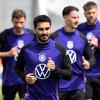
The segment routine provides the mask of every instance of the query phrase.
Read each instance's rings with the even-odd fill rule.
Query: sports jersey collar
[[[35,34],[35,38],[34,43],[36,48],[46,49],[50,47],[51,47],[52,43],[53,42],[55,42],[53,40],[49,39],[50,40],[46,43],[42,44],[37,41],[36,36]]]
[[[63,32],[61,33],[65,33],[63,34],[71,36],[74,34],[75,34],[75,32],[76,30],[72,32],[66,32],[63,26],[62,30]]]

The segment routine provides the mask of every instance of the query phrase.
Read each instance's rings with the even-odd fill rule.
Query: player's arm
[[[15,56],[17,53],[17,47],[14,47],[12,48],[8,51],[5,52],[5,51],[0,52],[0,57],[2,58]]]
[[[22,48],[18,56],[17,61],[15,67],[16,72],[21,79],[25,82],[25,72],[24,71],[25,63],[23,53],[24,55],[24,48]]]
[[[72,75],[72,68],[71,64],[70,59],[67,53],[66,54],[66,49],[62,46],[56,43],[56,48],[58,48],[62,55],[62,64],[61,68],[57,68],[56,66],[55,73],[60,77],[58,78],[67,79],[65,80],[71,79]]]
[[[4,47],[6,42],[6,38],[8,34],[7,35],[7,30],[4,30],[4,31],[0,33],[0,57],[3,58],[7,57],[11,57],[15,55],[16,55],[17,51],[17,48],[15,47],[12,48],[8,51],[4,51]]]
[[[88,42],[88,41],[85,36],[86,35],[81,34],[81,36],[83,39],[85,43],[85,45],[84,54],[83,54],[86,60],[89,61],[89,65],[92,66],[95,64],[95,60],[94,53],[91,47]]]
[[[37,79],[33,74],[34,73],[31,73],[25,74],[24,70],[25,64],[24,55],[23,57],[24,52],[24,48],[22,48],[20,53],[19,53],[18,57],[15,68],[16,72],[18,75],[25,83],[30,84],[34,84],[35,83]]]
[[[95,45],[96,43],[95,50],[99,50],[97,51],[100,52],[100,37],[96,38],[95,36],[95,40],[96,42]]]

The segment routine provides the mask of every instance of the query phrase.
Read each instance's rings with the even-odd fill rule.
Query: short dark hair
[[[51,19],[46,15],[38,15],[38,16],[34,18],[33,22],[35,29],[37,27],[37,23],[40,22],[49,22],[51,26]]]
[[[97,4],[95,2],[91,1],[87,2],[86,5],[85,3],[83,7],[84,11],[91,9],[92,7],[96,7],[97,9]]]
[[[64,8],[62,13],[63,17],[66,15],[70,14],[71,11],[79,11],[79,9],[73,6],[68,6]]]
[[[18,19],[22,17],[24,17],[26,20],[26,13],[21,9],[15,9],[12,13],[12,21],[14,18]]]

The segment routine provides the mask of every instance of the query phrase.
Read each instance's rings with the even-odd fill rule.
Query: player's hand
[[[11,58],[11,56],[15,56],[16,55],[18,50],[17,46],[12,48],[11,48],[9,52],[8,50],[8,54]]]
[[[56,70],[55,69],[55,64],[53,60],[49,57],[48,60],[47,67],[52,71]]]
[[[34,84],[35,83],[37,79],[33,74],[34,73],[30,73],[26,75],[25,78],[26,82],[29,84]]]
[[[89,69],[90,68],[90,64],[84,57],[83,55],[82,59],[83,63],[82,64],[84,68],[85,69]]]

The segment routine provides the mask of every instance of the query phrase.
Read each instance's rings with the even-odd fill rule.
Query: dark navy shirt
[[[33,40],[33,36],[29,31],[28,29],[24,29],[24,34],[22,35],[16,35],[13,30],[13,28],[9,28],[11,29],[8,29],[4,31],[0,34],[0,52],[4,52],[8,51],[12,48],[16,46],[19,48],[19,52],[21,48],[25,45],[29,43]],[[15,64],[17,59],[18,53],[16,56],[12,57],[4,58],[6,57],[2,58],[3,64],[3,70],[4,68],[3,73],[3,85],[6,86],[12,86],[16,85],[23,84],[23,82],[17,75],[15,71]]]
[[[62,45],[67,49],[66,53],[69,55],[71,62],[73,71],[73,75],[72,79],[67,81],[65,80],[61,80],[60,83],[59,87],[60,89],[58,90],[62,91],[66,91],[64,90],[68,91],[78,89],[83,89],[85,85],[84,80],[84,69],[82,65],[82,57],[83,55],[87,55],[91,63],[93,59],[90,58],[93,58],[93,53],[87,41],[87,40],[84,35],[80,33],[80,32],[76,30],[73,32],[65,32],[64,28],[62,28],[58,30],[50,37]]]
[[[20,77],[24,80],[25,80],[25,74],[32,73],[37,77],[37,82],[36,80],[35,84],[28,84],[27,90],[27,94],[25,98],[28,100],[58,100],[58,88],[59,78],[70,79],[71,77],[72,72],[71,69],[71,65],[70,60],[67,54],[65,54],[66,50],[61,46],[53,41],[54,40],[49,40],[49,42],[44,44],[40,44],[36,41],[34,41],[29,45],[23,48],[20,53],[18,57],[17,63],[16,66],[16,71]],[[56,66],[56,70],[54,71],[50,71],[46,66],[49,57],[54,61]],[[21,68],[18,66],[22,66]],[[25,68],[25,72],[24,74],[24,70]]]
[[[94,25],[88,25],[87,22],[85,22],[79,25],[78,30],[86,35],[90,32],[94,33],[92,34],[95,35],[98,40],[99,44],[99,46],[96,48],[95,49],[94,56],[95,54],[96,61],[94,66],[90,66],[92,67],[90,69],[86,71],[87,76],[94,77],[100,77],[100,22],[99,23],[98,19]]]

